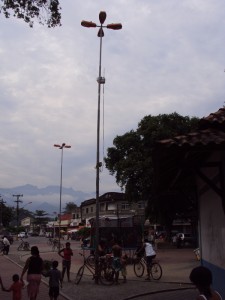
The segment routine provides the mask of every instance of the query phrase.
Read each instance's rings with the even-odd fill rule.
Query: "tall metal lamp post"
[[[99,18],[100,26],[95,23],[91,21],[87,21],[83,20],[81,23],[81,25],[88,28],[92,28],[99,27],[98,35],[96,35],[100,38],[100,42],[99,65],[99,75],[97,79],[98,85],[98,95],[97,118],[97,140],[96,163],[96,210],[95,231],[96,229],[95,236],[95,264],[96,284],[98,281],[98,276],[97,278],[98,270],[98,250],[97,252],[99,241],[99,180],[100,168],[102,164],[99,160],[100,154],[100,114],[101,92],[101,84],[105,84],[105,79],[101,74],[102,49],[102,38],[104,37],[104,33],[103,28],[111,29],[114,30],[118,30],[122,29],[122,24],[120,23],[115,23],[104,25],[106,26],[103,25],[106,19],[106,12],[102,11],[99,14]]]
[[[59,239],[58,250],[60,250],[61,231],[61,210],[62,202],[61,204],[62,196],[62,174],[63,158],[63,149],[66,148],[71,148],[71,146],[70,145],[66,145],[66,143],[62,143],[61,145],[57,144],[54,144],[54,147],[56,147],[60,149],[61,151],[61,164],[60,181],[60,197],[59,214]]]

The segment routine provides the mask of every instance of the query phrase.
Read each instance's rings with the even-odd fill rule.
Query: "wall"
[[[200,231],[200,248],[202,260],[202,264],[210,268],[213,273],[214,282],[212,286],[222,294],[223,298],[225,298],[225,229],[225,215],[222,206],[222,201],[219,195],[213,190],[204,182],[198,178],[199,209]],[[220,188],[218,168],[212,167],[214,168],[204,168],[204,174],[209,178]],[[214,153],[214,154],[209,161],[214,161],[222,159],[222,157],[220,157],[220,153]]]

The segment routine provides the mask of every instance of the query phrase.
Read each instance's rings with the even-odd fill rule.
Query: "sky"
[[[37,23],[31,29],[24,21],[13,18],[6,19],[0,14],[0,93],[1,97],[0,104],[1,117],[0,122],[0,155],[1,159],[0,188],[9,188],[26,184],[31,184],[41,188],[50,185],[59,185],[60,173],[61,151],[52,145],[65,143],[72,147],[63,151],[63,186],[88,193],[95,192],[96,169],[97,113],[98,85],[96,80],[99,70],[99,58],[100,40],[97,36],[98,29],[81,27],[81,20],[87,20],[99,23],[99,12],[104,11],[108,14],[105,24],[122,23],[122,30],[114,31],[106,28],[104,32],[102,55],[102,73],[106,81],[101,93],[100,162],[107,153],[107,148],[112,146],[114,138],[138,127],[138,123],[147,115],[167,114],[176,112],[184,116],[196,116],[201,118],[223,107],[225,96],[225,54],[224,50],[225,22],[225,5],[223,0],[115,0],[111,1],[75,0],[61,0],[62,26],[50,29]],[[120,190],[114,178],[103,165],[100,175],[100,194]]]

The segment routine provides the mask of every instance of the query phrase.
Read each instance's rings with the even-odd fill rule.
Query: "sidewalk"
[[[77,254],[80,250],[74,249],[72,244],[72,248],[76,254],[74,256],[71,271],[71,283],[64,282],[61,294],[58,300],[70,300],[74,299],[79,300],[91,300],[105,299],[110,300],[149,299],[150,296],[152,300],[177,299],[188,300],[196,298],[197,292],[190,283],[188,279],[191,269],[199,264],[194,257],[192,249],[166,249],[158,250],[157,255],[163,270],[163,275],[160,281],[153,281],[149,282],[144,280],[144,278],[137,278],[134,274],[132,265],[128,265],[128,270],[127,283],[122,283],[118,285],[108,286],[98,285],[94,283],[90,274],[86,271],[79,285],[74,284],[76,273],[81,263]],[[9,287],[11,283],[11,276],[15,273],[21,274],[21,267],[29,254],[22,253],[20,258],[17,252],[13,250],[13,245],[9,256],[0,256],[1,274],[5,286]],[[48,291],[47,280],[45,277],[41,284],[38,298],[43,300],[48,299]],[[41,257],[44,259],[55,259],[59,260],[58,253],[41,251]],[[0,291],[0,298],[5,300],[12,299],[12,294]],[[23,299],[28,300],[26,290],[23,291]]]

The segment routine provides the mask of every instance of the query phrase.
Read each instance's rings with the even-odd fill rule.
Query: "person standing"
[[[112,263],[112,267],[114,271],[115,279],[115,284],[119,284],[118,280],[119,278],[119,272],[121,271],[122,267],[121,263],[122,249],[120,245],[115,241],[114,245],[112,247],[113,259]]]
[[[53,261],[52,264],[52,268],[46,275],[46,277],[49,277],[49,294],[50,300],[57,300],[57,299],[59,295],[59,287],[61,286],[62,289],[62,281],[61,272],[57,269],[58,265],[58,261]]]
[[[220,294],[216,291],[215,291],[211,288],[212,280],[212,275],[211,271],[207,268],[203,266],[199,266],[199,267],[194,268],[191,272],[189,277],[191,282],[196,286],[199,291],[199,296],[195,299],[200,300],[208,300],[206,299],[215,300],[222,300],[222,298]]]
[[[67,276],[68,282],[71,282],[70,277],[71,259],[72,255],[73,257],[73,252],[71,248],[70,247],[70,242],[66,242],[66,247],[60,250],[58,253],[63,259],[62,262],[62,281],[63,281],[65,273],[66,272],[67,272]]]
[[[4,236],[3,239],[4,249],[3,250],[3,254],[8,255],[10,246],[10,243],[6,236]]]
[[[37,246],[32,246],[31,249],[31,256],[27,259],[20,278],[22,282],[23,281],[23,277],[26,272],[27,272],[27,278],[28,284],[27,288],[28,296],[30,300],[36,300],[38,292],[39,292],[39,288],[41,281],[41,276],[43,268],[43,261],[39,254],[39,250]]]

